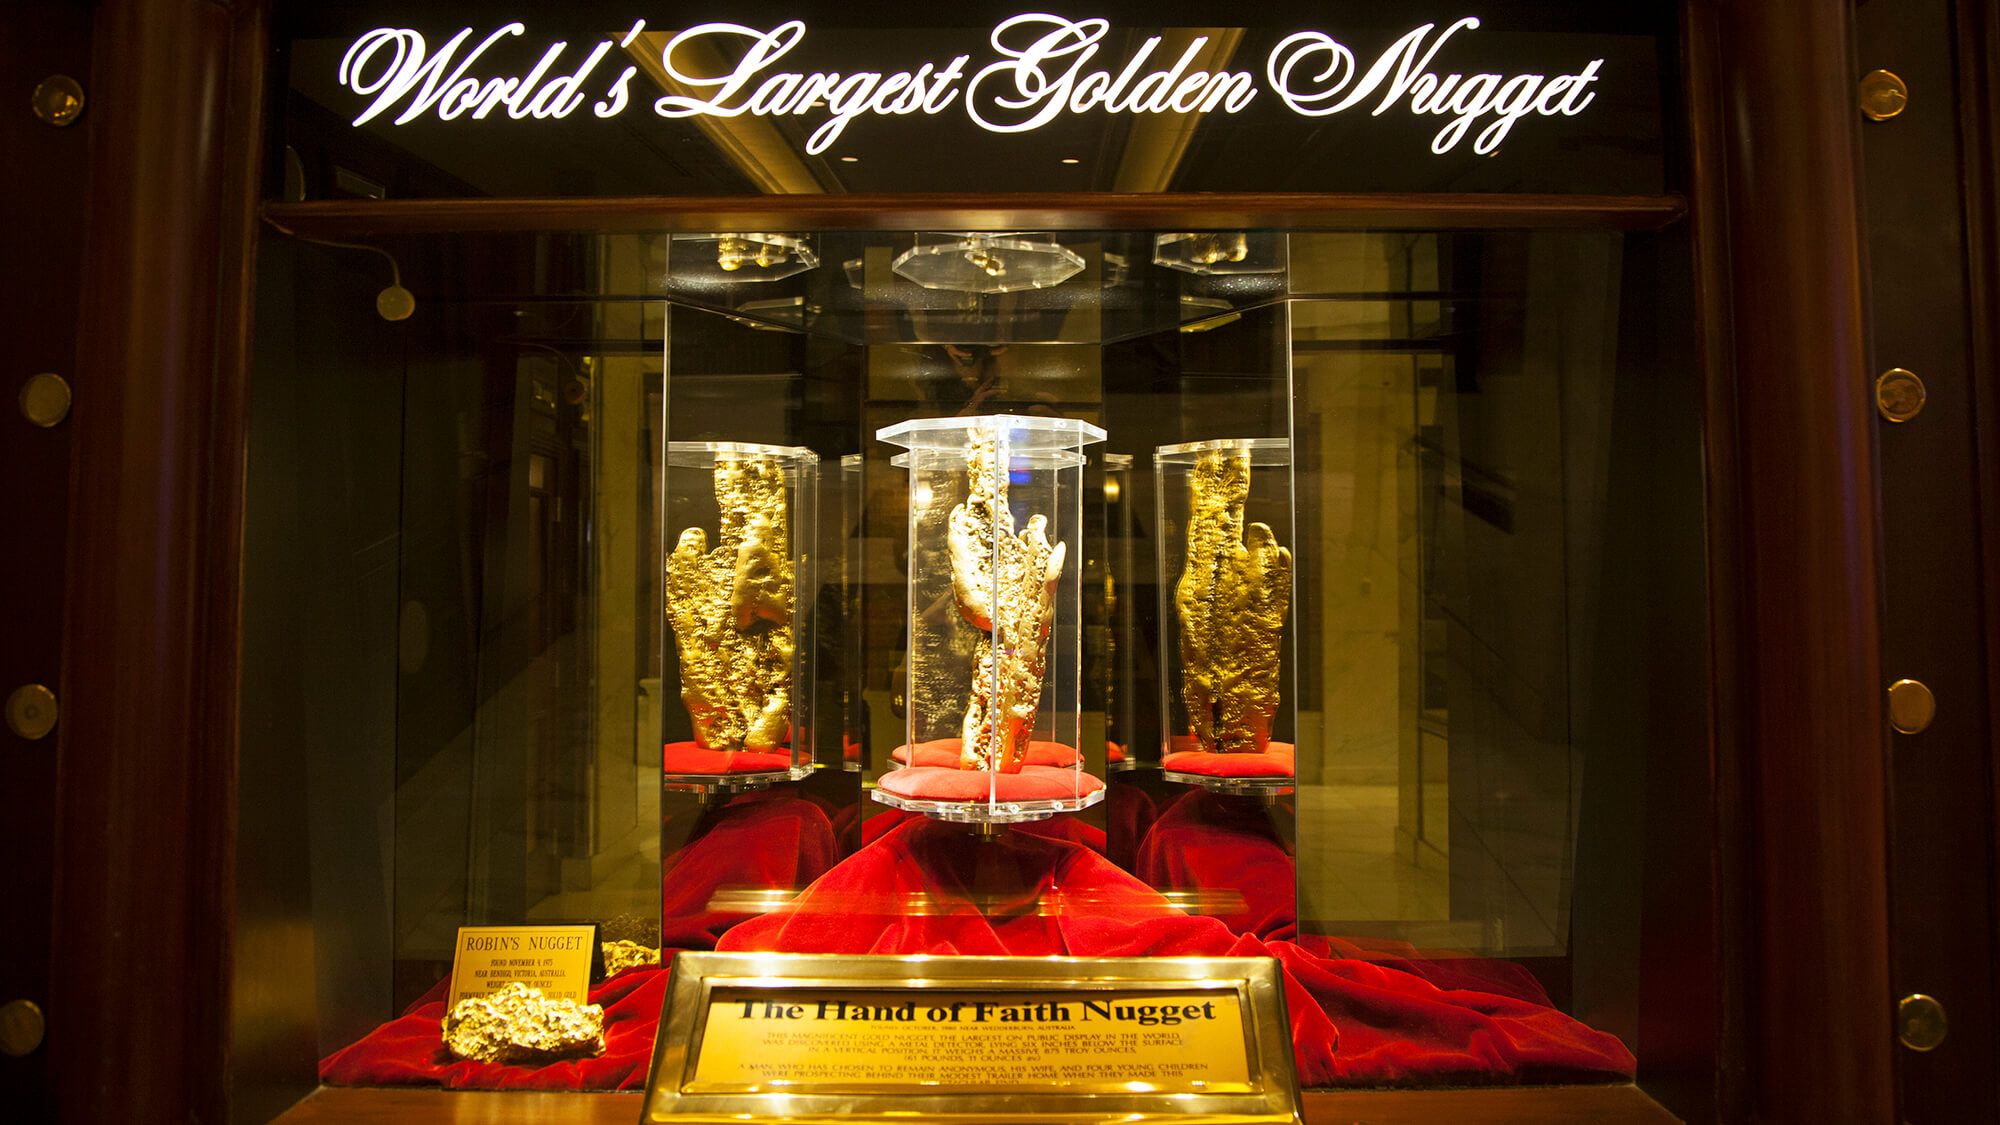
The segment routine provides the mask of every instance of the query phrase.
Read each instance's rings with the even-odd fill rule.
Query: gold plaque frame
[[[740,1122],[752,1119],[813,1125],[847,1119],[884,1123],[922,1118],[964,1123],[1107,1123],[1145,1118],[1214,1125],[1300,1125],[1299,1096],[1280,971],[1270,958],[1062,958],[834,956],[775,954],[681,953],[673,961],[641,1121]],[[1191,999],[1227,990],[1237,998],[1249,1084],[1246,1092],[1197,1092],[1163,1083],[1141,1093],[1122,1082],[1067,1083],[1036,1090],[904,1086],[892,1091],[849,1082],[795,1082],[776,1089],[733,1085],[726,1093],[693,1090],[712,1000],[718,991],[740,994],[747,989],[782,997],[783,992],[903,992],[922,1003],[936,993],[1007,993],[1032,1004],[1038,999],[1071,1001],[1129,993],[1188,993]]]

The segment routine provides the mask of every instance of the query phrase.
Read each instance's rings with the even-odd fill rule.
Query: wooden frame
[[[1711,1001],[1675,1012],[1668,1050],[1640,1055],[1678,1112],[1697,1119],[1788,1121],[1891,1118],[1882,783],[1884,740],[1877,661],[1873,482],[1862,365],[1865,326],[1854,182],[1850,12],[1841,0],[1686,1],[1692,206],[1676,197],[1052,196],[289,204],[265,208],[269,220],[310,236],[510,229],[623,230],[707,226],[724,213],[779,225],[1108,227],[1660,227],[1693,214],[1701,330],[1707,358],[1715,729],[1706,775],[1688,790],[1714,810],[1692,866],[1710,901],[1695,904],[1696,964],[1715,968]],[[50,1055],[66,1120],[226,1120],[228,1113],[240,527],[265,4],[256,0],[106,0],[98,14],[91,217],[76,394],[65,662]],[[1320,1121],[1657,1121],[1665,1111],[1636,1088],[1309,1093],[1308,1118]],[[632,1098],[325,1090],[288,1120],[413,1120],[560,1107],[579,1121],[629,1117]],[[1648,997],[1674,992],[1673,963],[1647,956]]]

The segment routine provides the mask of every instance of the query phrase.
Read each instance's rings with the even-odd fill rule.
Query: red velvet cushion
[[[911,746],[898,746],[891,755],[895,761],[922,767],[959,768],[962,738],[945,738],[917,744],[915,748],[915,761],[911,759]],[[1025,765],[1065,767],[1075,765],[1079,756],[1078,751],[1063,744],[1045,741],[1030,741],[1024,760]]]
[[[725,751],[708,749],[692,742],[678,742],[665,745],[663,755],[663,772],[671,774],[720,775],[725,774],[779,772],[790,770],[792,762],[790,754],[750,751]]]
[[[1163,770],[1223,778],[1273,777],[1295,777],[1295,749],[1292,744],[1271,742],[1266,753],[1220,753],[1195,750],[1180,750],[1165,755],[1162,760]]]
[[[1127,753],[1124,747],[1116,743],[1107,742],[1107,760],[1111,762],[1120,762],[1126,760]]]
[[[906,799],[976,802],[991,798],[998,801],[1071,800],[1102,789],[1102,782],[1094,776],[1074,769],[1027,765],[1017,774],[925,766],[912,766],[883,773],[877,780],[877,788]]]

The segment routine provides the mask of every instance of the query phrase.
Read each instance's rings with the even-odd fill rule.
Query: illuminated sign
[[[651,112],[665,118],[825,115],[805,144],[810,155],[828,152],[850,123],[863,116],[937,115],[957,107],[976,126],[995,133],[1028,133],[1066,114],[1237,114],[1267,93],[1297,115],[1316,118],[1354,110],[1443,120],[1429,147],[1437,155],[1453,151],[1470,135],[1473,152],[1492,155],[1523,118],[1578,115],[1592,103],[1603,58],[1584,61],[1571,73],[1468,73],[1447,55],[1481,25],[1475,16],[1414,27],[1364,65],[1349,47],[1319,30],[1293,33],[1274,46],[1260,72],[1201,69],[1209,38],[1195,37],[1176,59],[1160,53],[1161,36],[1148,38],[1123,60],[1103,53],[1110,22],[1034,13],[1013,16],[992,29],[990,62],[962,54],[903,71],[799,71],[783,66],[809,33],[797,19],[766,30],[715,21],[676,32],[658,48],[657,73],[669,91],[651,102]],[[586,106],[599,119],[623,114],[634,99],[635,65],[604,65],[615,45],[623,58],[653,42],[642,21],[573,55],[568,42],[552,42],[525,73],[497,74],[478,65],[493,44],[527,32],[520,22],[507,23],[477,41],[468,27],[434,50],[412,29],[377,28],[354,40],[341,59],[339,82],[369,103],[353,121],[357,127],[384,116],[398,126],[423,118],[566,118]]]

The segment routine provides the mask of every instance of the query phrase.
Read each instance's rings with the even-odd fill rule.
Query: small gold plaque
[[[466,997],[488,995],[517,982],[537,989],[550,998],[586,1004],[598,945],[595,924],[565,925],[459,927],[447,1010]]]
[[[1220,1125],[1298,1125],[1298,1096],[1282,989],[1274,960],[1254,958],[821,957],[796,955],[684,953],[674,963],[648,1088],[645,1122],[718,1122],[773,1117],[798,1124],[852,1118],[882,1123],[914,1117],[991,1120],[1004,1099],[1006,1121],[1033,1123],[1146,1118]]]
[[[1914,373],[1906,369],[1892,368],[1878,376],[1876,383],[1876,399],[1878,410],[1885,419],[1892,422],[1904,422],[1912,419],[1920,413],[1926,401],[1927,393],[1923,381]]]
[[[1864,76],[1859,85],[1860,108],[1865,117],[1878,121],[1895,117],[1907,107],[1908,89],[1903,80],[1890,71],[1877,69]]]

